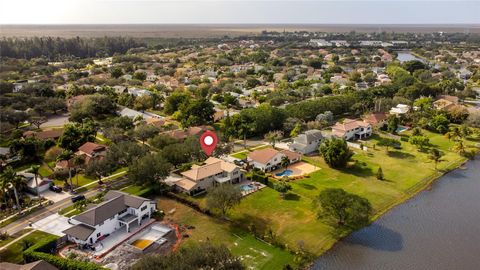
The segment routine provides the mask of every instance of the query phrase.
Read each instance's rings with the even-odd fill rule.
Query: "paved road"
[[[25,228],[30,224],[38,221],[50,215],[55,214],[62,209],[69,206],[73,204],[71,201],[71,196],[56,202],[53,204],[39,210],[15,221],[0,229],[1,232],[6,232],[11,235],[15,233],[20,231]],[[115,181],[110,182],[109,185],[112,188],[121,184],[124,184],[128,179],[125,175],[115,179]],[[96,195],[101,190],[97,187],[78,194],[82,194],[87,197],[91,197]]]
[[[20,231],[29,226],[30,223],[33,223],[48,216],[56,213],[62,209],[69,206],[73,204],[69,197],[48,206],[17,220],[0,229],[2,232],[6,232],[10,235]],[[81,193],[87,197],[93,196],[99,192],[99,189],[94,189]]]

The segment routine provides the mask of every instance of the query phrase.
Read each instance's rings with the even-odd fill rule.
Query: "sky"
[[[480,0],[375,0],[371,1],[361,0],[253,0],[242,1],[238,0],[0,0],[0,24],[375,24],[480,24]]]

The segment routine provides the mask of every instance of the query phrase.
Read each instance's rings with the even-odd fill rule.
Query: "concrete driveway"
[[[63,231],[73,226],[73,225],[69,224],[68,222],[68,218],[58,214],[53,214],[51,215],[46,217],[32,224],[32,228],[58,236],[63,236],[65,235],[61,232]]]
[[[62,126],[69,122],[68,118],[69,118],[68,114],[65,114],[61,115],[56,115],[48,118],[46,122],[40,125],[41,129],[42,128],[61,127]]]
[[[54,203],[70,197],[71,196],[73,196],[67,192],[63,191],[59,193],[54,192],[50,190],[44,191],[46,192],[41,193],[41,196],[46,198],[49,200],[53,201]]]

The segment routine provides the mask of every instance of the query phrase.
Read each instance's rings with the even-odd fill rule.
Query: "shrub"
[[[52,235],[44,238],[23,252],[23,257],[26,262],[31,262],[39,260],[43,260],[55,266],[61,270],[99,270],[104,268],[100,266],[93,263],[66,259],[61,257],[56,256],[50,253],[55,251],[56,247],[57,237]]]

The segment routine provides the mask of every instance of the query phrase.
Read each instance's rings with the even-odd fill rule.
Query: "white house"
[[[177,189],[190,195],[197,194],[203,192],[209,188],[218,184],[226,184],[224,183],[233,184],[238,183],[244,180],[244,174],[239,167],[233,164],[214,157],[210,157],[200,166],[194,164],[190,170],[181,173],[183,177],[174,183]]]
[[[410,110],[410,106],[405,104],[399,104],[395,107],[392,107],[390,110],[390,114],[399,115],[408,113]]]
[[[121,192],[112,190],[107,193],[104,198],[104,202],[84,212],[69,219],[69,223],[75,225],[62,232],[67,235],[69,240],[80,245],[93,244],[101,240],[116,231],[125,228],[128,233],[132,225],[140,225],[144,219],[150,219],[151,215],[156,209],[156,205],[155,201]]]
[[[282,159],[283,157],[287,156],[291,164],[300,161],[301,155],[297,153],[287,150],[278,151],[278,150],[271,148],[263,148],[265,149],[256,150],[248,154],[247,158],[247,162],[254,167],[266,172],[272,171],[281,167]]]
[[[372,124],[360,120],[350,119],[346,119],[342,122],[337,122],[332,128],[332,135],[336,137],[343,138],[346,140],[357,139],[363,139],[372,135]]]
[[[322,134],[320,130],[313,129],[311,130],[305,131],[304,133],[297,136],[298,137],[293,138],[293,143],[289,144],[289,149],[294,152],[297,152],[303,154],[309,154],[319,150],[318,149],[318,148],[323,138]]]

